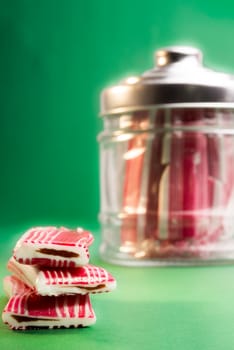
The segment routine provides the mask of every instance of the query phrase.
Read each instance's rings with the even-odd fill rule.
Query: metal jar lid
[[[101,99],[101,115],[110,115],[151,108],[156,107],[160,107],[164,108],[169,107],[179,108],[184,107],[197,107],[230,108],[234,108],[234,76],[218,72],[205,68],[202,64],[202,52],[193,47],[173,46],[157,50],[155,55],[156,59],[156,67],[149,71],[138,77],[131,77],[123,81],[118,85],[106,89],[102,92]]]

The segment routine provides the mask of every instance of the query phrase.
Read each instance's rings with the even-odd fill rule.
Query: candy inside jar
[[[135,80],[128,80],[116,87],[104,90],[102,97],[102,111],[104,122],[104,131],[99,135],[101,162],[101,204],[100,219],[102,227],[102,238],[101,253],[103,258],[113,263],[132,265],[189,264],[227,262],[234,259],[234,118],[233,112],[234,102],[234,82],[232,77],[205,69],[200,65],[201,53],[194,48],[174,47],[158,51],[157,56],[158,67]]]

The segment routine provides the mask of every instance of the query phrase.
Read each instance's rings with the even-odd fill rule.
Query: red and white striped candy
[[[89,295],[78,295],[60,296],[56,297],[52,296],[42,296],[29,292],[29,293],[14,295],[10,298],[3,312],[2,317],[4,323],[8,324],[11,329],[23,330],[33,328],[58,328],[63,327],[67,328],[72,327],[88,326],[94,324],[96,320],[96,317],[90,302]]]
[[[88,247],[93,241],[93,237],[91,233],[80,228],[73,230],[63,227],[59,228],[50,226],[52,227],[37,227],[30,229],[20,238],[15,247],[13,253],[14,257],[19,263],[33,265],[38,265],[54,267],[72,267],[86,265],[89,261],[89,254]]]
[[[20,264],[13,258],[11,258],[8,263],[7,267],[12,273],[31,288],[35,290],[35,292],[41,295],[51,295],[74,294],[82,294],[93,293],[110,292],[116,288],[116,281],[111,274],[106,271],[105,269],[91,265],[82,266],[68,269],[57,269],[43,268],[39,269],[38,267]]]
[[[143,170],[146,147],[147,133],[138,134],[134,134],[134,131],[141,128],[141,124],[148,123],[148,112],[136,112],[131,127],[133,133],[131,138],[128,142],[127,150],[124,154],[124,159],[126,160],[125,167],[125,175],[123,187],[123,211],[125,215],[122,220],[121,237],[122,244],[129,249],[135,249],[135,244],[137,243],[138,229],[139,223],[138,218],[141,214],[141,185],[144,175]]]
[[[165,222],[165,213],[164,207],[167,201],[167,194],[160,184],[164,181],[163,179],[167,173],[168,166],[170,162],[171,134],[159,132],[156,135],[148,146],[150,149],[150,161],[148,165],[149,170],[146,192],[143,196],[147,197],[146,206],[145,238],[148,239],[161,239],[163,234],[165,235],[165,228],[163,227]],[[170,119],[171,117],[170,110],[156,110],[154,117],[154,123],[155,129],[162,130],[166,125],[170,125]],[[165,199],[163,203],[161,199]],[[167,214],[167,207],[166,212]]]

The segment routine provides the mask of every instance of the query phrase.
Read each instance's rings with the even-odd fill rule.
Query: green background
[[[0,223],[4,225],[38,221],[53,222],[77,222],[96,221],[99,205],[98,152],[97,135],[102,126],[98,118],[99,108],[99,96],[101,89],[129,75],[140,73],[153,66],[153,52],[159,47],[172,44],[183,44],[196,45],[204,51],[205,63],[216,68],[234,72],[234,50],[233,43],[234,21],[234,5],[226,1],[205,1],[201,0],[160,2],[153,0],[138,1],[128,0],[111,1],[107,0],[14,0],[0,0],[0,36],[1,40],[0,69],[1,88],[0,95],[0,166]]]
[[[110,1],[106,0],[0,0],[0,7],[0,160],[0,274],[1,280],[6,273],[5,265],[15,241],[27,226],[42,224],[59,225],[80,225],[92,230],[97,238],[92,251],[93,263],[105,265],[118,279],[118,290],[110,295],[96,296],[94,304],[98,319],[96,326],[83,330],[68,330],[45,332],[14,333],[0,322],[0,346],[4,349],[62,349],[69,346],[73,349],[184,349],[234,349],[234,301],[234,267],[190,268],[134,269],[111,266],[99,261],[98,248],[100,239],[97,218],[99,207],[98,145],[95,138],[103,126],[98,118],[100,89],[130,75],[138,74],[153,66],[153,52],[159,47],[174,44],[187,44],[197,46],[204,51],[204,62],[213,68],[234,73],[234,5],[232,1],[177,0],[165,2],[152,0],[137,1],[129,0]],[[1,288],[0,306],[2,310],[6,301]]]

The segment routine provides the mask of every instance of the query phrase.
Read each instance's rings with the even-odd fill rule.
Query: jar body
[[[234,260],[234,119],[233,110],[221,109],[179,108],[154,109],[104,117],[104,131],[99,135],[100,147],[101,210],[99,215],[102,231],[101,256],[109,262],[126,265],[161,265],[219,263]]]

